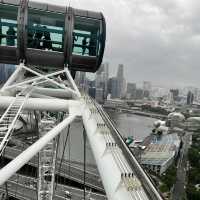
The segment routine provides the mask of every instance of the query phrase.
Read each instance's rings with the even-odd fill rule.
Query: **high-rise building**
[[[106,99],[108,95],[108,87],[109,73],[109,63],[105,63],[104,66],[105,78],[105,82],[104,95],[105,100]]]
[[[152,85],[151,82],[147,81],[144,81],[143,84],[143,90],[145,91],[149,91],[149,93],[152,89]]]
[[[152,86],[151,82],[147,81],[144,81],[143,84],[143,90],[144,94],[142,95],[146,98],[149,98],[152,94],[151,95],[152,91]]]
[[[117,73],[117,97],[120,98],[125,97],[126,93],[126,81],[124,77],[124,68],[123,64],[119,64],[118,70]]]
[[[134,98],[136,94],[136,83],[128,83],[127,86],[127,94],[130,98]]]
[[[0,64],[0,83],[6,82],[5,81],[5,64]]]
[[[136,89],[136,94],[135,99],[143,99],[144,95],[143,89]]]
[[[109,80],[110,84],[109,83],[110,87],[111,98],[118,98],[118,82],[117,77],[114,77],[110,78],[110,82]]]
[[[106,99],[107,99],[108,91],[108,87],[109,71],[109,64],[107,63],[104,64],[103,63],[97,72],[96,75],[96,80],[95,85],[96,89],[100,88],[103,89],[103,98]]]
[[[89,89],[88,93],[91,97],[95,99],[96,95],[96,88],[94,87],[89,87]]]
[[[177,89],[170,89],[170,93],[172,93],[173,100],[176,101],[178,100],[179,92],[179,90]]]
[[[1,64],[0,65],[0,83],[2,83],[6,82],[6,81],[14,71],[15,69],[15,65]]]
[[[192,104],[194,100],[194,95],[190,90],[187,95],[187,105],[192,105]]]
[[[104,92],[102,88],[96,88],[95,98],[97,102],[102,103],[104,103]]]

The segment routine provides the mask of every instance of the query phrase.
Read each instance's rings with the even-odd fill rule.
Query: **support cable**
[[[65,150],[67,145],[68,138],[70,131],[70,123],[68,126],[66,138],[65,137],[64,149],[63,150],[61,159],[58,171],[58,176],[60,173],[62,164],[64,157]],[[56,181],[55,191],[57,187],[57,185],[58,181],[57,183]]]

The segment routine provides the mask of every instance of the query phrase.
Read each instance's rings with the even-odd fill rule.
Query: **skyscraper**
[[[134,98],[136,94],[136,83],[128,83],[127,86],[127,94],[130,98]]]
[[[117,97],[120,98],[124,97],[126,94],[126,81],[124,77],[124,68],[123,64],[119,64],[118,70],[117,73]]]
[[[143,92],[144,92],[143,96],[147,98],[149,98],[151,95],[152,90],[152,86],[151,82],[147,81],[144,81],[143,84]]]
[[[6,82],[6,81],[14,71],[15,69],[15,65],[1,64],[0,65],[0,83],[2,83]]]
[[[111,91],[110,90],[111,96],[111,98],[118,98],[118,82],[117,77],[114,77],[110,78],[110,89]]]
[[[172,94],[173,100],[176,101],[178,100],[179,92],[179,90],[177,89],[170,89],[170,91]]]
[[[149,93],[152,89],[152,85],[151,82],[147,81],[144,81],[143,84],[143,90],[145,91],[149,91]]]
[[[187,105],[192,105],[194,99],[194,95],[190,90],[187,95]]]
[[[99,69],[96,74],[96,78],[95,85],[96,89],[103,89],[103,98],[106,99],[107,99],[108,91],[108,85],[109,71],[109,67],[108,63],[105,63],[104,65],[103,63]]]

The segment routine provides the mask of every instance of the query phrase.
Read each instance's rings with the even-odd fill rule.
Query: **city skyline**
[[[152,88],[160,88],[169,89],[169,90],[173,88],[176,89],[176,88],[179,89],[188,88],[188,90],[193,89],[195,88],[200,89],[200,86],[195,86],[190,84],[188,85],[182,85],[184,86],[176,85],[165,85],[161,83],[162,84],[157,84],[153,81],[151,81],[148,79],[144,80],[146,79],[142,79],[138,81],[131,80],[133,81],[128,81],[126,75],[127,72],[125,71],[127,70],[126,66],[122,63],[117,64],[115,68],[116,69],[114,73],[110,70],[111,68],[111,64],[109,62],[105,62],[104,61],[103,66],[104,64],[109,65],[109,78],[113,78],[117,76],[118,66],[122,64],[124,67],[124,78],[126,79],[127,83],[134,83],[138,86],[137,87],[142,89],[143,87],[143,83],[146,82],[151,82],[152,86]],[[91,80],[95,80],[96,79],[96,75],[95,74],[87,73],[87,77]]]
[[[135,0],[131,1],[125,0],[116,1],[112,0],[109,1],[105,0],[75,0],[71,1],[59,0],[55,0],[50,3],[56,2],[78,8],[104,12],[107,23],[107,36],[106,49],[104,58],[104,62],[110,62],[110,70],[114,75],[117,70],[116,66],[120,63],[123,63],[126,68],[125,76],[128,82],[139,82],[143,80],[148,80],[155,83],[157,85],[164,85],[168,87],[180,87],[188,85],[195,86],[197,87],[200,83],[198,76],[200,69],[198,65],[199,61],[200,44],[199,35],[199,27],[198,23],[200,2],[196,0],[191,1],[179,0],[171,0],[159,2],[150,0],[143,0],[139,1]]]

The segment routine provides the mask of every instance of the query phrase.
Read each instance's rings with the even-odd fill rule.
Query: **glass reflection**
[[[0,45],[3,46],[17,46],[17,11],[17,7],[9,5],[0,5],[0,11],[1,9],[0,16]]]
[[[29,9],[28,26],[28,31],[27,29],[28,37],[27,44],[28,48],[34,48],[38,49],[47,50],[58,51],[63,52],[64,40],[64,15],[55,13],[41,11],[33,9]]]

